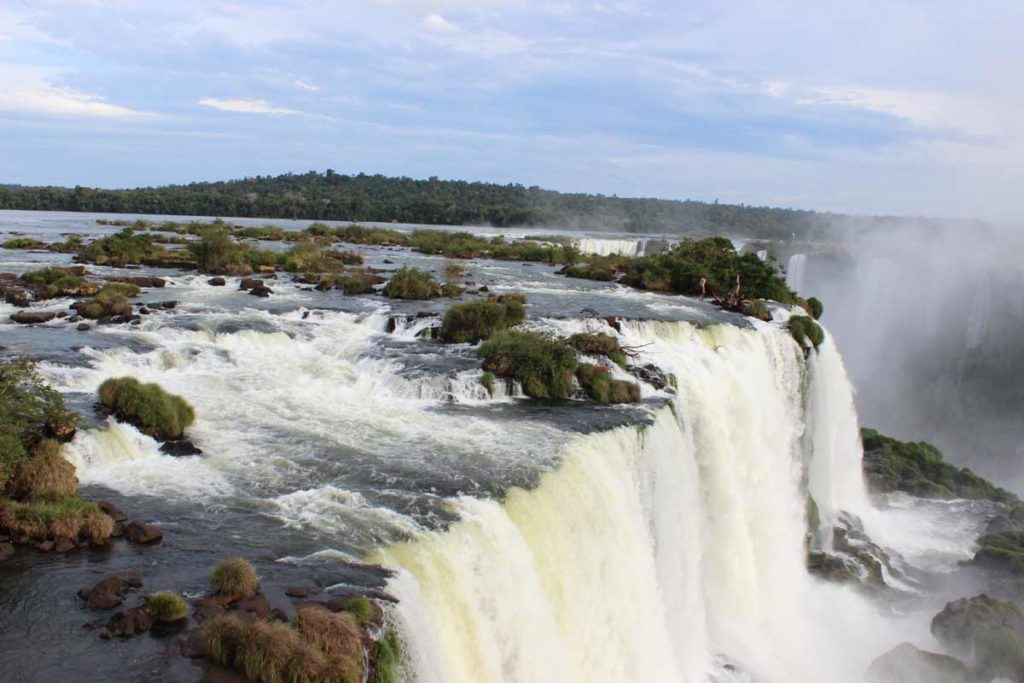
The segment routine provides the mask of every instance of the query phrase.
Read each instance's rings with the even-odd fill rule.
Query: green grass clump
[[[49,250],[60,253],[77,253],[82,247],[84,243],[82,236],[75,234],[69,234],[63,242],[54,243],[49,245]]]
[[[565,276],[573,278],[611,282],[617,279],[619,273],[617,257],[610,257],[590,256],[585,262],[567,266],[564,271]]]
[[[485,371],[481,377],[481,384],[492,398],[494,396],[495,388],[495,378],[493,373]]]
[[[135,233],[135,229],[128,227],[115,234],[98,239],[84,246],[78,251],[78,255],[82,260],[102,265],[121,266],[131,264],[139,264],[149,260],[161,258],[167,256],[168,252],[163,246],[155,243],[152,237],[146,234]]]
[[[572,389],[572,379],[577,365],[575,351],[563,340],[555,339],[536,332],[522,331],[501,331],[480,345],[478,355],[484,359],[484,369],[499,376],[513,379],[521,383],[524,393],[532,398],[553,399],[567,399]]]
[[[159,440],[172,440],[181,438],[184,431],[195,419],[194,409],[182,397],[168,393],[155,383],[143,384],[131,377],[107,379],[99,388],[99,396],[101,405],[122,421],[133,424],[145,433]]]
[[[103,286],[91,300],[73,304],[79,314],[88,319],[98,319],[110,316],[127,316],[132,314],[132,306],[128,298],[140,295],[140,289],[135,285],[127,283],[110,283]]]
[[[159,592],[147,597],[144,610],[157,622],[174,622],[185,618],[188,613],[188,605],[182,597],[174,593],[168,592]]]
[[[6,487],[7,495],[15,499],[32,499],[66,497],[74,496],[77,490],[76,468],[62,456],[62,444],[51,439],[44,439],[32,448],[30,455],[19,462],[15,467]]]
[[[363,596],[354,596],[344,601],[343,606],[343,610],[354,618],[355,622],[360,626],[364,626],[372,621],[374,614],[373,605],[367,597]]]
[[[25,501],[17,501],[0,498],[0,532],[16,536],[27,536],[34,539],[75,540],[84,538],[97,543],[106,542],[113,529],[113,521],[93,503],[83,501],[73,496],[67,496]]]
[[[377,683],[399,683],[402,652],[400,639],[394,630],[389,629],[377,643],[377,655],[375,665]]]
[[[81,274],[84,270],[80,268],[64,268],[55,266],[26,272],[20,276],[20,280],[25,283],[36,287],[43,288],[47,297],[91,295],[97,291],[98,286],[88,281]]]
[[[390,246],[406,246],[409,242],[409,236],[405,233],[394,230],[382,228],[369,228],[353,224],[349,226],[334,228],[332,232],[333,236],[340,241],[355,244]]]
[[[746,300],[743,304],[742,311],[745,315],[769,322],[772,318],[772,314],[765,301],[761,299]]]
[[[476,343],[491,336],[497,332],[522,323],[525,319],[525,297],[519,294],[508,294],[498,298],[452,305],[448,310],[443,320],[440,333],[441,339],[448,343]]]
[[[802,349],[807,350],[811,348],[818,349],[825,339],[823,330],[813,319],[807,316],[794,315],[790,318],[789,325],[789,329],[792,336],[801,347]]]
[[[430,274],[413,267],[406,267],[401,268],[393,274],[385,286],[382,294],[389,298],[412,300],[421,300],[441,296],[441,287]]]
[[[0,247],[13,250],[18,249],[35,249],[46,248],[47,244],[28,237],[14,237],[16,238],[9,239],[0,244]]]
[[[576,371],[576,376],[587,395],[597,402],[604,404],[637,403],[640,399],[640,388],[638,384],[628,381],[612,379],[608,368],[591,364],[580,364]]]
[[[820,319],[823,313],[823,305],[821,301],[815,297],[810,297],[805,300],[807,310],[815,320]]]
[[[568,340],[569,345],[582,354],[607,357],[621,367],[626,367],[626,356],[616,337],[603,333],[578,333],[571,336]]]
[[[240,557],[223,561],[216,566],[211,575],[211,584],[220,594],[233,598],[247,598],[252,596],[258,587],[258,577],[252,564]]]

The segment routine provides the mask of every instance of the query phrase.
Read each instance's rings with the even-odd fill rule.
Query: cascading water
[[[630,257],[638,257],[644,255],[647,239],[641,239],[584,238],[576,241],[574,245],[583,254],[602,256],[616,255]]]
[[[676,375],[679,393],[646,428],[623,428],[582,438],[566,447],[562,464],[531,490],[511,489],[502,503],[464,498],[457,503],[462,519],[446,531],[433,531],[383,550],[377,558],[405,570],[393,587],[405,601],[399,613],[412,653],[411,668],[419,681],[665,681],[742,680],[775,681],[810,680],[860,681],[869,661],[897,641],[897,628],[927,641],[925,625],[885,619],[854,591],[811,579],[805,568],[805,498],[808,488],[830,516],[842,509],[866,510],[855,411],[842,363],[829,339],[806,371],[796,345],[782,331],[761,323],[753,330],[724,325],[702,330],[686,323],[625,323],[621,339]]]
[[[790,288],[797,292],[804,291],[804,283],[806,270],[807,254],[793,254],[788,261],[786,269],[786,276],[787,282]]]

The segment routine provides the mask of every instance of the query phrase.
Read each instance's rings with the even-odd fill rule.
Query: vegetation
[[[26,272],[20,276],[21,281],[27,284],[41,289],[46,297],[91,295],[96,293],[98,286],[88,281],[83,277],[81,268],[64,268],[55,266]]]
[[[622,380],[612,379],[608,367],[591,364],[580,364],[576,371],[576,376],[587,395],[595,401],[604,404],[637,403],[640,399],[640,388],[637,383]]]
[[[25,237],[16,237],[7,240],[0,244],[0,247],[11,250],[20,249],[45,249],[48,245],[33,238]]]
[[[187,246],[189,252],[195,260],[196,266],[201,272],[212,274],[245,275],[263,267],[274,268],[277,258],[273,253],[256,248],[250,245],[234,241],[228,229],[218,226],[204,228],[199,235],[199,239],[191,242]]]
[[[824,341],[824,331],[811,317],[795,315],[790,318],[788,326],[790,333],[796,342],[806,351],[813,347],[816,351]]]
[[[490,372],[484,372],[481,377],[481,384],[492,398],[495,391],[494,374]]]
[[[746,300],[743,304],[742,311],[745,315],[769,322],[772,318],[771,312],[764,300],[760,299]]]
[[[401,268],[392,275],[383,289],[383,293],[386,297],[395,299],[420,300],[438,297],[443,294],[441,285],[428,273],[413,267],[406,266]]]
[[[1005,680],[1020,681],[1024,675],[1024,612],[1018,604],[1012,601],[996,599],[983,594],[949,603],[931,622],[931,632],[944,647],[966,660],[978,680]]]
[[[979,547],[973,559],[973,563],[977,565],[1004,570],[1014,575],[1024,577],[1024,527],[1014,531],[1008,531],[1001,533],[989,533],[981,536],[976,542]]]
[[[567,266],[563,272],[567,277],[600,281],[614,281],[619,276],[623,260],[620,256],[589,256],[585,262]]]
[[[188,613],[188,605],[182,597],[174,593],[168,592],[159,592],[147,597],[145,605],[146,612],[157,622],[174,622],[185,618]]]
[[[143,384],[131,377],[107,379],[99,388],[99,397],[101,405],[120,420],[134,425],[147,434],[159,440],[172,440],[181,438],[184,431],[195,419],[194,409],[182,397],[168,393],[155,383]]]
[[[477,354],[484,359],[484,369],[498,376],[513,379],[521,383],[524,393],[529,397],[543,399],[567,399],[572,389],[572,380],[577,364],[575,351],[563,340],[555,339],[540,333],[527,331],[504,331],[496,334],[482,344]]]
[[[441,339],[448,343],[476,343],[491,336],[497,332],[522,323],[525,319],[525,297],[517,293],[511,293],[496,298],[453,305],[447,310],[443,320],[440,332]]]
[[[211,575],[211,583],[217,592],[231,598],[247,598],[252,596],[258,587],[258,577],[252,564],[243,558],[234,558],[219,563],[214,569]]]
[[[568,340],[569,345],[582,354],[596,356],[604,356],[621,367],[626,367],[626,356],[616,337],[603,333],[578,333],[571,336]]]
[[[0,531],[17,536],[26,536],[31,538],[76,541],[83,538],[95,543],[103,543],[111,536],[114,522],[93,503],[83,501],[73,496],[60,497],[44,497],[21,501],[0,498]]]
[[[343,611],[351,615],[355,621],[360,626],[364,626],[371,622],[374,616],[373,604],[366,596],[354,596],[345,600],[343,606]]]
[[[341,289],[348,295],[366,294],[373,293],[376,285],[386,282],[383,278],[364,268],[350,269],[342,273],[324,276],[319,278],[316,289],[323,291],[334,289]]]
[[[496,226],[584,224],[621,231],[721,233],[782,239],[805,236],[846,220],[852,224],[856,219],[814,212],[701,202],[619,198],[596,195],[559,193],[534,187],[431,179],[392,178],[376,175],[343,175],[328,169],[325,173],[288,174],[276,177],[258,176],[232,181],[120,190],[79,187],[72,188],[0,186],[0,209],[17,209],[298,218],[329,220]]]
[[[164,247],[156,243],[151,235],[138,233],[131,227],[122,230],[117,233],[101,238],[81,247],[77,254],[81,260],[99,265],[121,266],[151,262],[165,257],[169,254]]]
[[[805,301],[806,305],[806,309],[816,321],[820,319],[823,313],[823,305],[821,301],[815,297],[810,297]]]
[[[399,683],[401,660],[401,644],[397,633],[393,630],[389,629],[377,644],[377,654],[375,666],[377,683]]]
[[[103,286],[91,300],[75,303],[74,307],[82,317],[95,320],[111,316],[127,316],[132,314],[132,306],[128,298],[138,296],[140,290],[137,286],[127,283],[111,283]]]

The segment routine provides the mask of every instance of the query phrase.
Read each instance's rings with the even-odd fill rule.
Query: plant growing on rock
[[[256,591],[259,584],[256,572],[252,564],[243,558],[238,557],[223,561],[216,566],[211,575],[211,583],[217,592],[230,598],[238,599],[251,597]]]
[[[377,644],[377,656],[375,666],[377,683],[399,683],[401,660],[401,642],[397,633],[393,630],[389,629]]]
[[[603,333],[578,333],[571,336],[568,340],[569,345],[581,353],[587,355],[606,357],[621,367],[626,367],[626,355],[616,337]]]
[[[82,247],[78,252],[78,256],[81,260],[99,265],[122,266],[130,264],[138,264],[165,257],[169,254],[164,247],[154,242],[151,235],[136,233],[134,229],[129,227],[124,229],[117,233],[96,240]]]
[[[182,397],[168,393],[155,383],[143,384],[131,377],[107,379],[99,388],[99,397],[102,407],[120,420],[134,425],[146,434],[163,441],[180,439],[184,431],[195,419],[194,409]]]
[[[26,249],[43,249],[47,247],[46,243],[27,237],[16,237],[7,240],[0,244],[0,247],[11,250]]]
[[[823,313],[823,304],[817,297],[810,297],[805,300],[806,305],[805,308],[815,320],[820,319]]]
[[[26,501],[0,500],[0,531],[14,535],[40,539],[68,540],[73,541],[83,537],[97,543],[105,542],[109,538],[113,525],[109,517],[103,514],[95,504],[86,502],[73,496]]]
[[[81,316],[90,319],[99,319],[114,316],[130,316],[132,312],[132,306],[128,298],[138,296],[140,291],[137,286],[126,283],[110,283],[103,286],[91,300],[78,302],[73,305]]]
[[[385,286],[383,292],[386,297],[395,299],[420,300],[441,296],[441,287],[430,274],[413,267],[406,267],[401,268],[393,274]]]
[[[444,316],[440,332],[441,339],[448,343],[476,343],[491,336],[497,332],[522,323],[525,319],[525,297],[514,292],[495,299],[457,304],[450,307]]]
[[[147,597],[145,605],[146,612],[157,622],[162,622],[166,623],[178,621],[185,618],[188,613],[188,605],[182,597],[174,593],[168,592],[159,592]]]
[[[793,315],[789,321],[789,331],[794,339],[806,353],[812,348],[817,350],[825,339],[823,330],[813,319],[807,316]]]
[[[93,295],[98,291],[99,287],[96,283],[90,282],[83,277],[84,267],[64,268],[55,266],[26,272],[20,276],[20,280],[38,290],[43,297],[48,298],[59,296],[82,296]]]
[[[483,368],[499,376],[513,379],[521,383],[525,394],[533,398],[552,399],[566,399],[572,390],[572,379],[577,365],[575,351],[563,340],[555,339],[540,333],[527,331],[502,331],[482,343],[477,354],[484,359]]]
[[[604,404],[637,403],[640,399],[640,386],[636,383],[622,380],[612,379],[608,368],[602,366],[590,364],[580,364],[576,371],[576,376],[587,395],[595,401]]]

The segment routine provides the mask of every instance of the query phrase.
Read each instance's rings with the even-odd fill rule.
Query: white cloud
[[[423,19],[423,23],[428,29],[444,33],[456,33],[461,30],[459,26],[447,20],[439,14],[429,14]]]
[[[302,90],[314,92],[320,90],[319,86],[307,82],[300,79],[296,79],[293,84],[298,88]]]
[[[69,88],[53,85],[52,81],[53,75],[49,70],[7,63],[0,63],[0,111],[70,117],[87,117],[133,119],[154,118],[155,114],[107,102],[101,97]]]
[[[236,99],[204,98],[199,100],[198,104],[220,110],[232,112],[283,115],[301,115],[305,112],[289,108],[275,106],[262,99]]]

